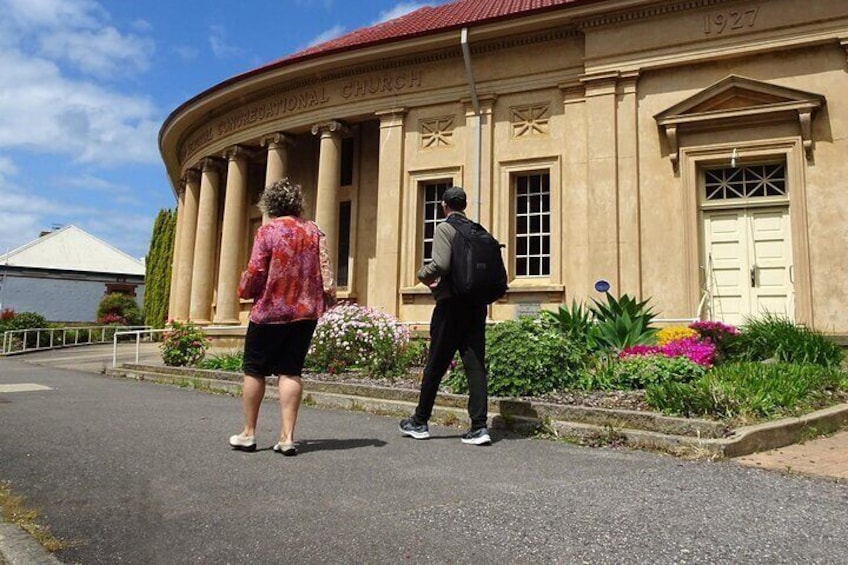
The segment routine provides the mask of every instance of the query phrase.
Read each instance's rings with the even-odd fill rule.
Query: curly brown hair
[[[304,207],[302,190],[300,185],[292,183],[288,178],[284,178],[276,182],[267,186],[264,190],[260,199],[259,206],[269,217],[296,216],[301,216]]]

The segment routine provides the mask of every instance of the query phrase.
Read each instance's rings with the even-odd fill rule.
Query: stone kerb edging
[[[505,428],[522,433],[531,433],[542,426],[550,433],[567,438],[581,439],[611,437],[624,438],[629,446],[716,457],[736,457],[797,443],[819,434],[832,432],[848,423],[848,404],[843,404],[795,418],[790,418],[731,430],[724,423],[705,420],[669,417],[657,413],[561,405],[506,398],[491,398],[489,405],[493,428]],[[352,410],[392,416],[406,416],[413,410],[417,399],[418,391],[368,385],[311,380],[304,375],[305,392],[304,403],[320,407]],[[232,372],[145,365],[125,364],[118,368],[107,370],[106,375],[192,387],[196,389],[236,394],[240,392],[242,374]],[[439,394],[432,420],[449,425],[464,422],[466,418],[467,395]],[[269,396],[277,395],[273,387],[269,387]]]

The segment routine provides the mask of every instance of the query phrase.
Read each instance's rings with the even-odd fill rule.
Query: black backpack
[[[458,296],[465,297],[473,303],[481,305],[493,303],[507,293],[507,276],[501,252],[502,245],[481,225],[457,214],[451,214],[446,220],[458,232],[451,247],[451,268],[450,275],[452,291]]]

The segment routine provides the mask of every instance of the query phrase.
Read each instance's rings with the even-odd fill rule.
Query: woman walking
[[[281,413],[281,434],[272,450],[287,456],[297,455],[294,432],[302,394],[302,369],[318,319],[335,299],[335,287],[324,236],[315,223],[302,218],[303,198],[300,186],[292,183],[286,178],[266,187],[260,200],[260,207],[271,219],[257,231],[247,270],[242,274],[238,290],[239,298],[254,299],[245,340],[243,395],[244,426],[240,434],[231,436],[229,443],[234,449],[248,451],[256,450],[255,430],[260,407],[265,391],[265,377],[277,375]]]

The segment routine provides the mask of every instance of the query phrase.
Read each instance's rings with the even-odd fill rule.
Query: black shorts
[[[243,370],[246,375],[257,377],[266,377],[272,375],[300,376],[316,325],[318,320],[300,320],[295,322],[280,324],[259,324],[249,323],[245,338]]]

